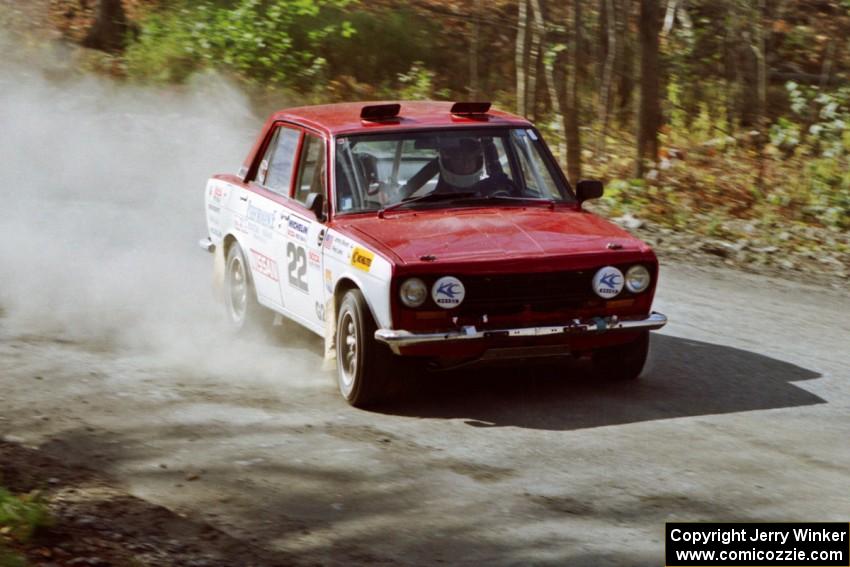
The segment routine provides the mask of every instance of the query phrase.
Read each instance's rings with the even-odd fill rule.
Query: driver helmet
[[[440,172],[443,180],[455,187],[466,188],[473,186],[480,180],[484,164],[484,156],[480,142],[473,138],[455,138],[444,141],[440,148],[439,159]]]

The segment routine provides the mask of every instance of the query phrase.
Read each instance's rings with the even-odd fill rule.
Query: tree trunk
[[[531,25],[530,46],[526,76],[528,77],[527,86],[527,93],[526,109],[529,117],[533,120],[537,120],[536,106],[537,96],[537,79],[540,60],[540,53],[541,39],[544,28],[542,21],[542,16],[539,11],[540,6],[539,3],[531,2],[531,9],[533,20]],[[540,22],[538,25],[538,18]]]
[[[644,160],[655,162],[658,156],[658,129],[660,124],[659,77],[659,46],[658,27],[659,13],[658,0],[640,0],[639,32],[640,44],[640,84],[635,176],[642,177],[644,173]]]
[[[615,0],[616,11],[621,15],[618,19],[617,34],[619,40],[617,44],[617,53],[615,57],[616,97],[615,103],[617,119],[621,125],[630,124],[633,108],[632,99],[634,88],[634,64],[635,58],[633,42],[628,31],[632,20],[633,4],[632,0]]]
[[[614,66],[616,61],[617,27],[617,20],[614,0],[605,0],[605,5],[607,36],[606,55],[603,69],[600,96],[600,111],[602,123],[597,142],[596,153],[598,157],[604,151],[607,137],[611,104],[610,104]]]
[[[524,117],[527,113],[526,103],[527,99],[527,86],[525,70],[526,68],[526,31],[528,18],[527,9],[527,0],[519,0],[518,5],[517,37],[516,41],[515,52],[516,82],[516,99],[517,113]]]
[[[764,152],[767,139],[767,72],[764,21],[766,14],[766,0],[759,0],[755,28],[755,37],[754,52],[756,60],[758,103],[757,126],[758,131],[757,136],[758,171],[756,185],[760,193],[764,194],[765,160]]]
[[[570,182],[575,186],[581,177],[581,143],[579,126],[580,118],[580,75],[582,68],[582,34],[581,11],[581,0],[572,0],[571,10],[572,48],[569,53],[570,68],[567,80],[566,105],[565,109],[567,150],[567,172]]]
[[[548,45],[545,34],[543,34],[543,65],[544,77],[550,105],[554,116],[554,120],[558,130],[558,141],[557,156],[560,167],[566,171],[566,123],[563,111],[565,103],[563,90],[560,86],[555,70],[558,57],[558,49]],[[543,0],[530,0],[535,15],[534,24],[545,31],[543,7]]]
[[[474,101],[478,99],[479,85],[479,74],[478,67],[480,26],[481,0],[475,0],[474,5],[475,12],[472,27],[470,46],[469,72],[470,76],[469,83],[469,98]]]

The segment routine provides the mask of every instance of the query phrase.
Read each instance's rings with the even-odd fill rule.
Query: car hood
[[[406,264],[420,263],[426,256],[442,262],[474,262],[510,258],[541,257],[558,257],[581,254],[606,253],[613,249],[625,252],[648,252],[649,248],[643,243],[615,225],[586,211],[562,208],[551,209],[539,207],[502,207],[504,208],[394,212],[383,217],[360,217],[340,223],[346,228],[367,237]]]

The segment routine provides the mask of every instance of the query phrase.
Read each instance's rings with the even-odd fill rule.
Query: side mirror
[[[321,222],[325,221],[324,206],[324,197],[322,193],[311,193],[307,196],[305,204],[307,208],[313,212],[317,219]]]
[[[597,180],[580,180],[577,185],[576,190],[576,194],[577,198],[580,203],[590,199],[601,198],[604,192],[603,183]]]

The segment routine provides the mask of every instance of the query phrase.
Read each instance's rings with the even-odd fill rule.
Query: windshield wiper
[[[449,192],[432,192],[425,195],[414,197],[408,197],[396,203],[386,206],[378,211],[378,217],[382,218],[386,212],[390,211],[397,208],[415,203],[424,202],[434,202],[446,200],[449,201],[479,196],[477,192],[459,192],[455,193]]]
[[[552,207],[558,202],[552,198],[532,197],[513,196],[505,195],[477,195],[473,197],[465,198],[464,201],[501,201],[526,202],[545,203]]]

